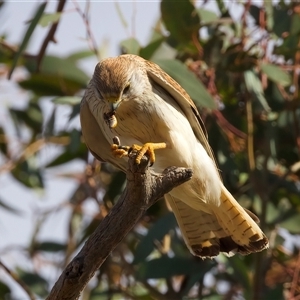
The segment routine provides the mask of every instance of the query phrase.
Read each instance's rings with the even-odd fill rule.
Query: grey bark
[[[154,174],[148,167],[148,159],[144,156],[139,166],[135,162],[136,153],[131,153],[129,157],[127,173],[127,184],[125,189],[117,203],[99,225],[95,231],[85,243],[82,249],[64,270],[55,284],[46,300],[64,300],[79,299],[81,293],[89,281],[104,262],[110,253],[136,224],[148,208],[152,205],[166,193],[170,192],[173,188],[183,183],[192,177],[192,170],[188,169],[173,167],[168,168],[161,174]]]

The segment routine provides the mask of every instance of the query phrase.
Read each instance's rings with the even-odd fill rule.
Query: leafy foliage
[[[142,47],[134,37],[121,42],[119,47],[123,53],[133,53],[156,62],[185,88],[199,107],[208,129],[210,143],[216,155],[224,182],[242,205],[251,210],[260,217],[260,225],[270,239],[270,249],[261,253],[245,257],[237,256],[229,258],[221,255],[212,261],[202,261],[192,256],[184,246],[173,215],[169,212],[162,200],[150,209],[136,227],[114,251],[101,268],[92,285],[86,287],[85,299],[119,299],[124,297],[136,299],[180,299],[187,297],[202,299],[233,299],[240,296],[246,299],[295,299],[300,296],[299,265],[299,245],[294,242],[295,235],[299,234],[300,208],[300,103],[298,66],[300,62],[300,5],[293,1],[280,1],[277,5],[265,0],[265,7],[260,7],[248,1],[231,1],[243,11],[240,19],[234,18],[234,9],[229,8],[228,2],[221,0],[216,1],[218,11],[211,11],[203,5],[196,7],[193,1],[177,1],[161,0],[161,23],[157,24],[148,45]],[[48,262],[55,268],[55,273],[65,267],[68,261],[106,215],[123,190],[125,176],[107,164],[98,162],[88,163],[88,153],[78,130],[67,126],[62,129],[56,127],[57,109],[62,106],[70,108],[70,120],[78,116],[80,98],[89,79],[77,62],[93,55],[93,51],[88,50],[65,57],[44,56],[37,74],[37,57],[25,53],[26,46],[37,25],[50,26],[64,18],[64,13],[44,14],[46,3],[39,4],[24,36],[18,47],[8,47],[4,39],[0,39],[0,60],[9,75],[17,68],[25,68],[29,75],[16,83],[29,94],[27,104],[21,109],[9,108],[9,113],[17,136],[20,141],[18,155],[12,154],[11,140],[4,126],[0,126],[0,154],[4,163],[0,170],[9,172],[16,181],[31,189],[47,188],[45,173],[50,168],[78,160],[86,164],[85,172],[81,175],[76,189],[69,199],[71,210],[67,241],[40,241],[36,231],[33,235],[27,250],[32,263],[37,256],[51,257]],[[33,293],[44,298],[49,290],[42,266],[35,268],[36,273],[24,267],[20,261],[17,278],[24,282]],[[62,151],[43,165],[39,159],[45,145],[58,145]],[[46,122],[41,108],[42,101],[54,102],[55,108]],[[97,202],[98,209],[90,218],[86,218],[83,207],[92,200]],[[4,283],[0,281],[0,299],[12,294],[11,289]],[[19,214],[16,205],[7,204],[0,200],[0,209]],[[57,257],[63,257],[63,262],[58,266],[56,262]],[[45,213],[42,223],[46,221],[50,214]],[[281,235],[283,229],[287,230],[288,235]]]

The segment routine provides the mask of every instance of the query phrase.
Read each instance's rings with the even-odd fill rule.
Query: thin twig
[[[36,300],[36,298],[32,292],[31,292],[29,288],[20,278],[16,273],[12,271],[0,260],[0,265],[13,280],[20,285],[23,290],[25,291],[28,296],[30,300]]]
[[[253,137],[253,123],[252,104],[251,99],[247,99],[246,103],[247,121],[248,130],[247,143],[248,158],[249,162],[249,167],[251,172],[255,170],[255,163]]]
[[[0,167],[0,174],[4,172],[9,172],[13,169],[14,169],[17,164],[27,160],[30,157],[39,151],[49,143],[53,143],[63,145],[68,145],[70,140],[69,137],[51,137],[47,139],[47,140],[43,138],[37,140],[27,146],[16,159],[12,160],[10,160],[4,164]],[[1,141],[1,137],[0,135],[0,139]]]
[[[91,29],[90,23],[87,12],[88,12],[89,8],[89,2],[88,0],[85,12],[82,11],[76,0],[73,0],[73,4],[74,4],[76,10],[83,20],[84,23],[86,28],[87,36],[90,48],[95,54],[98,59],[100,59],[100,57],[97,44]]]
[[[53,23],[50,29],[43,42],[39,52],[37,56],[37,71],[41,70],[40,69],[41,63],[44,56],[49,43],[51,42],[51,41],[55,43],[55,38],[54,36],[58,26],[59,22],[58,20],[57,22]],[[61,13],[62,12],[67,0],[59,0],[56,11],[57,13]]]
[[[290,295],[290,299],[296,299],[296,292],[299,287],[298,280],[299,282],[300,268],[300,251],[298,254],[298,258],[297,263],[295,269],[293,273],[293,278],[291,288]]]
[[[18,47],[10,44],[6,41],[2,39],[1,41],[0,39],[0,46],[1,46],[10,52],[14,54],[18,52]],[[34,55],[30,54],[26,52],[23,52],[22,55],[24,58],[30,59],[34,59],[37,57]]]

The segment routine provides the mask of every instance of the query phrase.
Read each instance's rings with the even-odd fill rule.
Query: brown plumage
[[[192,254],[202,257],[213,257],[222,252],[229,254],[237,253],[246,254],[260,251],[268,247],[268,240],[256,223],[257,219],[253,214],[244,210],[224,186],[220,178],[201,118],[194,103],[184,89],[174,80],[155,64],[133,55],[123,55],[118,57],[105,59],[96,66],[94,74],[82,101],[80,114],[83,136],[88,147],[97,160],[108,161],[125,172],[127,162],[126,151],[116,153],[120,158],[115,157],[110,145],[114,136],[119,136],[122,145],[135,145],[140,151],[149,153],[153,164],[153,169],[157,172],[161,172],[168,166],[188,167],[193,169],[193,178],[189,181],[174,189],[165,197],[175,215],[185,241]],[[110,116],[117,119],[108,120]]]

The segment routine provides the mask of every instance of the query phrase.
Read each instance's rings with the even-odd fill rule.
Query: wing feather
[[[95,118],[91,112],[88,104],[88,100],[92,97],[95,97],[92,85],[90,83],[81,102],[80,117],[83,137],[87,146],[91,152],[98,160],[109,162],[126,173],[127,164],[126,160],[122,159],[116,159],[112,153],[110,144],[105,137],[100,126]]]
[[[145,61],[147,68],[147,73],[149,77],[167,91],[174,99],[183,111],[187,118],[190,123],[194,133],[205,149],[214,162],[218,170],[214,155],[210,146],[208,142],[207,133],[204,124],[200,115],[193,101],[184,89],[171,77],[166,73],[157,65],[149,61]]]

